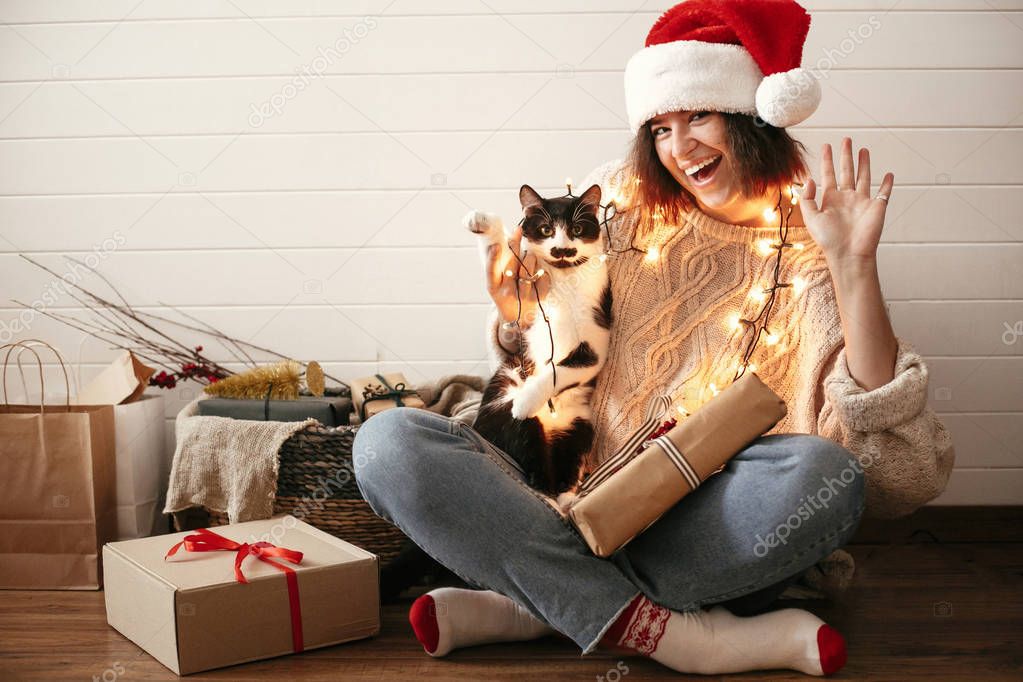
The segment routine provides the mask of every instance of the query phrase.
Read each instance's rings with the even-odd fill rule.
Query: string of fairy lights
[[[789,220],[798,202],[801,185],[794,183],[787,186],[787,201],[783,191],[779,191],[776,203],[764,211],[763,216],[766,221],[778,220],[778,239],[759,239],[756,248],[761,256],[774,258],[771,282],[766,286],[759,285],[752,290],[748,298],[760,305],[756,316],[743,317],[740,311],[729,316],[728,323],[731,330],[750,334],[731,381],[736,381],[748,371],[756,372],[757,366],[751,359],[762,337],[766,346],[776,346],[782,337],[768,326],[779,291],[790,289],[797,295],[805,289],[807,282],[799,275],[786,282],[781,280],[783,254],[787,248],[800,251],[806,247],[802,242],[788,242]],[[617,186],[612,197],[606,204],[599,204],[602,212],[599,222],[607,237],[606,249],[598,258],[603,263],[608,257],[632,251],[644,254],[644,262],[655,263],[660,259],[660,249],[655,243],[644,248],[635,246],[635,233],[627,247],[614,249],[609,223],[619,214],[619,206],[628,211],[629,197]],[[549,317],[541,302],[537,285],[532,287],[537,307],[548,329],[551,346],[551,357],[547,362],[552,366],[552,382],[557,386],[553,331]],[[533,284],[546,274],[542,267],[531,273],[519,253],[513,253],[520,266],[529,276],[518,279],[522,283]],[[679,382],[668,394],[682,419],[690,414],[683,403],[675,400],[678,390],[690,380],[691,376]],[[503,323],[505,329],[518,328],[522,313],[522,301],[520,288],[516,287],[518,309],[515,322]],[[574,198],[571,178],[565,178],[566,194],[561,198]],[[722,391],[712,381],[707,387],[712,398]],[[524,349],[520,342],[518,353],[520,368],[524,368]],[[652,217],[656,225],[664,220],[660,211],[654,211]],[[552,418],[558,416],[550,398],[547,403]],[[634,188],[641,180],[634,177],[631,182]],[[504,274],[513,278],[515,274],[510,268]]]

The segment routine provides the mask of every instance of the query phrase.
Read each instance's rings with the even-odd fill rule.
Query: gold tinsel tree
[[[268,392],[271,399],[282,400],[292,400],[298,397],[301,385],[302,367],[298,362],[288,360],[270,365],[258,367],[233,375],[206,386],[203,390],[210,395],[226,398],[249,399],[265,399]]]

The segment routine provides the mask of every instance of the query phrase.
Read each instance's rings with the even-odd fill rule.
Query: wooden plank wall
[[[470,206],[515,213],[515,188],[524,181],[548,191],[621,154],[628,139],[621,85],[623,66],[667,2],[628,0],[353,0],[343,3],[272,0],[182,1],[6,0],[0,14],[0,338],[41,336],[57,342],[88,378],[112,356],[105,346],[13,305],[11,298],[67,312],[76,308],[53,280],[17,257],[23,253],[77,278],[63,254],[91,260],[131,301],[156,312],[175,305],[238,336],[324,365],[344,378],[397,369],[415,383],[452,372],[487,373],[481,330],[487,307],[474,245],[458,224]],[[1023,3],[1019,0],[807,0],[814,19],[803,60],[822,74],[824,104],[796,133],[812,152],[847,133],[872,149],[875,170],[892,169],[898,178],[879,260],[896,333],[914,343],[929,359],[932,404],[954,433],[958,457],[954,477],[939,504],[1022,504],[1023,495],[1023,164]],[[197,391],[184,386],[168,402],[168,418]]]

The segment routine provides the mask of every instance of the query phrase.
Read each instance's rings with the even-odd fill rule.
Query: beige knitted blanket
[[[164,513],[169,514],[197,506],[226,513],[232,523],[268,518],[272,515],[278,469],[278,453],[285,440],[299,430],[317,422],[313,419],[299,422],[254,421],[198,415],[198,398],[184,407],[176,417],[175,428],[176,443]]]

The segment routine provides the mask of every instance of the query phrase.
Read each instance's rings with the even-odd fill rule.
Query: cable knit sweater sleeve
[[[954,453],[949,432],[927,404],[928,390],[928,369],[923,359],[910,344],[900,338],[893,379],[886,384],[869,391],[860,386],[849,372],[842,335],[832,327],[824,343],[803,350],[808,354],[817,355],[815,366],[820,367],[819,379],[815,388],[819,410],[816,416],[816,430],[818,434],[840,443],[857,457],[867,479],[865,516],[876,518],[894,518],[907,515],[935,498],[945,489],[954,463]],[[833,295],[822,302],[826,307],[833,302]]]

